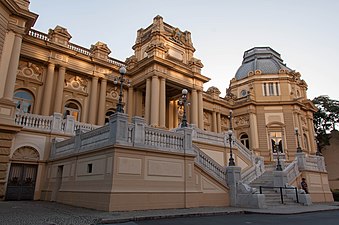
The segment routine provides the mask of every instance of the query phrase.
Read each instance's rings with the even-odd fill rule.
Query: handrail
[[[283,186],[285,187],[277,186],[259,186],[260,194],[263,194],[262,190],[263,188],[270,189],[275,189],[279,188],[280,191],[281,203],[284,204],[284,200],[283,196],[282,189],[294,189],[296,194],[296,200],[298,204],[299,202],[298,191],[297,187],[289,187]]]

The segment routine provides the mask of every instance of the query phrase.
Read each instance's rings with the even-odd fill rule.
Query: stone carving
[[[115,87],[111,87],[107,89],[106,96],[107,98],[114,99],[118,99],[119,95],[118,93],[118,89],[115,85]]]
[[[178,28],[174,28],[171,35],[171,39],[180,44],[189,45],[187,46],[192,46],[191,35],[191,33],[187,31],[183,32]]]
[[[240,181],[239,180],[238,187],[238,193],[241,194],[252,194],[256,193],[257,189],[255,188],[250,187],[249,185],[244,183]]]
[[[35,148],[28,146],[23,146],[16,150],[13,154],[12,159],[25,160],[32,160],[36,161],[40,159],[40,156],[38,152]]]
[[[218,97],[221,93],[220,90],[216,87],[214,86],[212,86],[208,88],[207,93],[207,94],[214,95],[218,95]]]
[[[202,61],[196,58],[193,57],[189,60],[188,65],[191,67],[196,66],[200,68],[202,68],[205,66],[200,62]]]
[[[42,77],[42,71],[43,71],[42,67],[37,65],[30,62],[22,61],[19,62],[18,75],[31,78],[35,80],[41,81]]]
[[[236,116],[234,119],[236,127],[237,126],[242,126],[249,125],[249,115],[242,115],[240,116]]]
[[[127,66],[127,70],[129,70],[135,67],[137,63],[137,61],[138,61],[136,56],[134,55],[131,56],[127,58],[126,58],[125,62]]]
[[[88,82],[87,79],[84,79],[78,76],[75,76],[66,74],[65,77],[65,88],[68,88],[76,90],[82,92],[87,92],[87,86]]]

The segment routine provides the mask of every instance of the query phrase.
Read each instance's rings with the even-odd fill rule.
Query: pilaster
[[[203,98],[202,91],[198,91],[198,128],[202,129],[202,130],[204,129],[203,114]]]
[[[152,79],[148,78],[146,80],[146,86],[145,103],[145,120],[146,124],[150,124],[150,114],[151,112],[150,113],[151,108],[150,110],[151,100],[151,80]]]
[[[93,75],[92,80],[91,86],[90,99],[89,117],[88,122],[91,124],[95,124],[96,122],[97,104],[97,91],[98,81],[98,77],[94,76]]]
[[[57,81],[56,92],[55,97],[54,112],[61,113],[62,113],[63,110],[62,109],[63,95],[65,74],[66,68],[62,66],[58,68],[59,69]]]
[[[53,81],[55,65],[53,63],[49,63],[48,66],[48,68],[46,76],[47,76],[46,79],[45,83],[44,92],[42,104],[42,109],[41,114],[44,115],[49,115],[50,113],[50,109],[51,99],[53,87]]]
[[[158,127],[159,125],[159,102],[160,98],[159,93],[159,80],[158,76],[154,75],[152,77],[152,82],[151,99],[152,105],[151,110],[151,114],[150,119],[151,123],[150,125],[154,127]]]
[[[197,126],[198,126],[198,113],[199,115],[198,108],[198,97],[197,90],[193,89],[192,92],[192,107],[191,107],[192,109],[191,114],[192,112],[191,116],[192,120],[191,118],[191,124],[193,124]]]
[[[165,128],[166,114],[166,83],[165,78],[160,78],[160,99],[159,103],[160,107],[159,118],[159,125],[161,128]]]
[[[104,125],[105,121],[105,108],[106,98],[107,80],[105,79],[101,79],[100,94],[99,98],[98,115],[98,125]]]

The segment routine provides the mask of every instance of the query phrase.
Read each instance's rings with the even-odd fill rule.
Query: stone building
[[[0,9],[0,161],[0,198],[10,200],[49,200],[104,210],[133,210],[137,209],[235,205],[257,207],[266,207],[265,195],[254,191],[251,186],[268,176],[275,187],[289,185],[299,186],[301,177],[306,177],[310,187],[310,196],[304,194],[300,197],[304,203],[333,201],[328,185],[327,173],[321,156],[315,156],[316,148],[314,140],[313,115],[315,108],[306,95],[307,85],[299,73],[285,65],[280,54],[269,47],[255,47],[245,52],[242,63],[229,85],[226,96],[221,97],[218,88],[212,86],[205,92],[202,87],[210,79],[202,74],[203,62],[195,57],[191,34],[164,22],[162,16],[156,16],[149,27],[138,29],[133,55],[123,61],[109,57],[111,51],[106,43],[98,42],[87,48],[71,43],[72,34],[65,28],[57,26],[46,33],[32,29],[38,15],[29,11],[29,0],[1,0]],[[182,107],[183,88],[187,90],[187,99],[191,105]],[[125,113],[116,113],[116,107],[120,97]],[[184,116],[189,123],[188,128],[179,128]],[[123,78],[119,71],[124,66],[127,71]],[[277,165],[282,166],[282,171],[274,171]],[[236,166],[228,165],[231,158]]]

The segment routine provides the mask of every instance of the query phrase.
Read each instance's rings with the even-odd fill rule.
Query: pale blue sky
[[[149,26],[156,15],[161,15],[166,23],[192,33],[192,41],[196,49],[195,57],[201,59],[204,67],[202,71],[203,75],[210,77],[211,81],[204,86],[205,90],[212,85],[219,88],[223,97],[231,79],[241,64],[244,51],[256,46],[270,46],[280,54],[287,66],[301,73],[302,77],[309,85],[308,98],[312,99],[317,96],[325,94],[334,99],[339,99],[339,71],[336,67],[339,63],[339,1],[333,0],[244,0],[211,0],[207,1],[199,0],[174,0],[170,1],[150,0],[60,0],[56,1],[46,0],[31,0],[30,10],[40,15],[33,29],[47,33],[49,28],[53,28],[57,25],[67,28],[72,37],[71,42],[87,48],[99,41],[107,43],[112,52],[110,56],[123,61],[133,54],[132,46],[134,45],[137,30]]]

